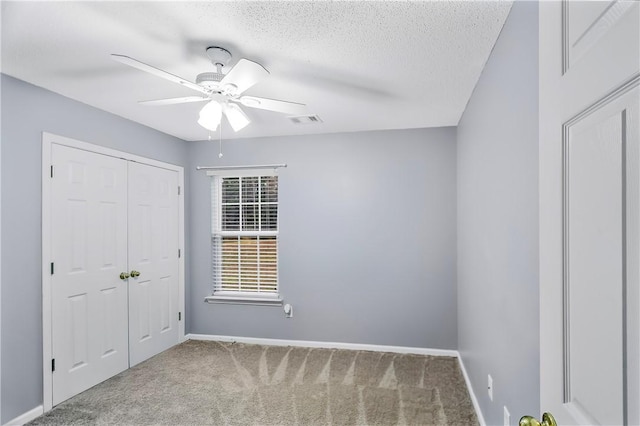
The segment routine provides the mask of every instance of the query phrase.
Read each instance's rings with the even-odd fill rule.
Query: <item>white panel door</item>
[[[552,412],[559,424],[640,425],[640,208],[640,153],[640,3],[633,1],[554,1],[540,3],[540,240],[541,410]]]
[[[55,172],[52,181],[51,215],[53,268],[51,281],[52,291],[52,351],[55,364],[53,375],[53,405],[57,404],[128,368],[127,283],[118,276],[127,269],[127,163],[120,159],[54,144],[52,148],[52,162]]]
[[[130,365],[132,366],[178,343],[178,303],[179,297],[178,282],[179,263],[178,254],[178,172],[133,162],[129,162],[129,266],[132,276],[129,280],[129,323]]]

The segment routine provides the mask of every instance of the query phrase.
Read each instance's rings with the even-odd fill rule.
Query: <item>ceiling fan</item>
[[[206,48],[206,54],[216,68],[216,72],[205,72],[197,75],[195,83],[149,65],[127,56],[116,54],[110,55],[114,60],[173,82],[198,92],[200,96],[192,96],[144,101],[138,102],[143,105],[158,106],[194,102],[207,102],[200,112],[198,122],[204,128],[214,132],[220,124],[223,113],[233,129],[237,132],[249,124],[250,120],[238,104],[248,107],[274,111],[291,115],[299,115],[304,114],[306,106],[300,103],[250,96],[243,96],[241,94],[270,74],[262,65],[244,58],[240,59],[237,64],[227,71],[226,67],[232,56],[230,52],[223,48],[214,46]]]

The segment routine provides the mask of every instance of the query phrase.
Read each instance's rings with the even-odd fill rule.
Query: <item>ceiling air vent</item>
[[[299,116],[289,117],[290,120],[295,124],[300,125],[305,124],[309,124],[322,123],[322,121],[318,115],[307,115],[305,116]]]

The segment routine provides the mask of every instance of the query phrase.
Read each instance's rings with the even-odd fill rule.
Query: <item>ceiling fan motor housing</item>
[[[196,80],[196,84],[207,88],[214,89],[218,87],[220,81],[224,78],[224,74],[216,72],[205,72],[197,75]]]

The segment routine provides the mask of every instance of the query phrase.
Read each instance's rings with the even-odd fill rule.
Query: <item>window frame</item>
[[[223,231],[221,227],[222,221],[222,183],[224,178],[239,178],[239,191],[242,192],[242,177],[262,177],[279,176],[275,168],[240,169],[208,171],[207,176],[211,178],[211,225],[209,238],[211,239],[215,236],[238,236],[265,237],[272,236],[276,238],[276,292],[242,291],[218,290],[215,276],[213,243],[210,243],[211,250],[212,286],[212,294],[204,299],[209,303],[244,304],[270,306],[281,306],[283,302],[280,292],[279,269],[279,260],[280,204],[279,177],[278,181],[278,193],[276,225],[276,230],[252,230],[248,231],[244,230]],[[239,203],[241,211],[243,204]],[[213,200],[215,196],[215,207]]]

